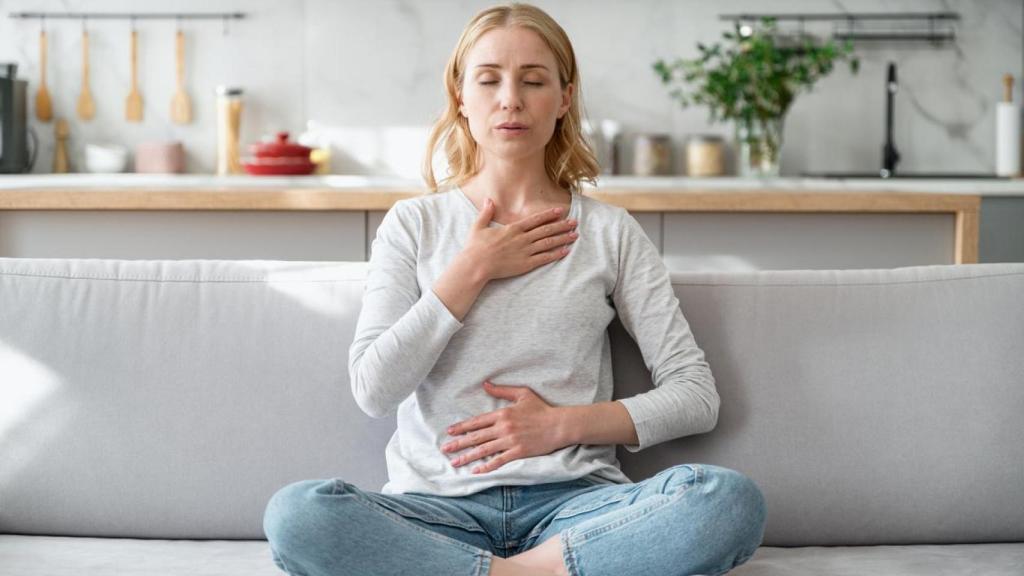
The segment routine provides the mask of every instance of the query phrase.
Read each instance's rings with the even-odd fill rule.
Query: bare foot
[[[489,576],[555,576],[556,572],[552,572],[536,567],[518,563],[508,559],[497,558],[496,556],[492,558]]]
[[[507,560],[544,570],[557,576],[570,576],[564,564],[559,536],[557,534],[541,544],[519,554],[511,556]]]

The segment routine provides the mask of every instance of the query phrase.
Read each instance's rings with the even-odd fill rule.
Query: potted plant
[[[738,172],[742,175],[778,175],[784,119],[800,89],[810,90],[815,82],[830,73],[836,61],[848,60],[851,72],[857,73],[859,62],[849,41],[840,46],[833,41],[817,42],[807,35],[788,41],[777,33],[774,18],[765,18],[758,29],[736,23],[733,31],[723,32],[725,45],[717,43],[709,47],[701,43],[696,44],[701,55],[694,59],[678,59],[670,64],[660,59],[652,65],[665,84],[679,82],[669,93],[685,107],[694,104],[705,104],[710,108],[710,121],[735,121],[738,150]],[[688,92],[684,90],[686,84],[694,88]]]

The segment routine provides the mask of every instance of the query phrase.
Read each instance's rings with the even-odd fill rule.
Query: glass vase
[[[736,124],[737,160],[737,171],[740,176],[752,177],[779,176],[780,160],[783,134],[784,116],[773,118],[764,118],[749,120],[739,120]]]

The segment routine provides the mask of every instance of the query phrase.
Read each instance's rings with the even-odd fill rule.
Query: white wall
[[[17,61],[34,95],[39,75],[38,22],[7,18],[11,11],[245,11],[249,18],[230,24],[226,36],[219,21],[186,21],[188,89],[193,99],[195,123],[183,127],[170,123],[170,104],[174,89],[174,21],[140,21],[140,87],[146,107],[143,124],[126,123],[123,107],[129,90],[128,21],[90,21],[92,91],[97,103],[97,118],[85,124],[73,116],[81,82],[79,21],[47,21],[50,40],[48,78],[55,114],[71,119],[71,156],[75,163],[85,142],[102,141],[133,145],[149,139],[181,139],[187,147],[189,172],[212,172],[215,158],[214,86],[234,83],[247,90],[242,141],[247,144],[281,129],[301,133],[309,121],[344,127],[427,126],[442,104],[441,73],[463,25],[479,10],[494,3],[482,1],[312,0],[171,0],[159,3],[106,0],[1,0],[0,5],[0,61]],[[736,12],[913,11],[957,10],[962,16],[957,44],[943,48],[889,44],[859,47],[863,70],[853,77],[844,66],[797,101],[788,118],[781,172],[792,176],[806,170],[867,170],[879,167],[884,133],[884,73],[889,59],[897,61],[901,88],[896,103],[896,140],[904,171],[992,171],[994,167],[994,104],[1001,95],[1001,75],[1012,72],[1019,79],[1022,68],[1021,3],[1016,0],[883,1],[865,0],[825,3],[808,0],[645,1],[551,0],[535,2],[559,20],[574,42],[583,75],[582,94],[590,118],[616,118],[632,131],[669,131],[679,144],[691,132],[731,134],[730,126],[709,125],[705,109],[679,109],[649,66],[658,57],[695,56],[697,41],[712,42],[730,25],[717,15]],[[53,125],[32,121],[43,141],[35,172],[49,172],[53,150]],[[386,166],[359,167],[342,162],[346,172],[385,172]]]

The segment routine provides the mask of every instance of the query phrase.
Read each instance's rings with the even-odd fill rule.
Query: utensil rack
[[[102,13],[96,12],[12,12],[8,15],[12,18],[25,19],[87,19],[91,20],[108,19],[124,19],[129,20],[136,19],[140,20],[145,19],[230,19],[237,20],[245,18],[247,14],[240,12],[208,13],[193,13],[189,12],[171,13],[164,13],[106,12]]]
[[[831,37],[838,40],[863,41],[924,41],[937,45],[956,40],[956,23],[961,19],[958,12],[923,12],[919,13],[895,12],[890,13],[745,13],[720,15],[720,20],[732,21],[754,26],[767,18],[780,22],[787,21],[796,22],[799,36],[805,36],[804,25],[810,22],[833,22]],[[899,28],[888,28],[883,24],[899,23]]]
[[[228,22],[232,20],[240,20],[246,18],[246,13],[242,12],[74,12],[70,11],[60,12],[43,12],[25,11],[9,13],[9,17],[15,19],[23,19],[40,20],[44,28],[47,19],[59,20],[61,19],[80,20],[84,26],[86,21],[93,20],[130,20],[133,24],[137,20],[176,20],[179,24],[183,20],[221,20],[223,24],[223,33],[228,35]]]

